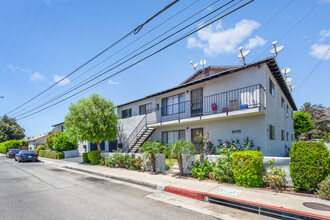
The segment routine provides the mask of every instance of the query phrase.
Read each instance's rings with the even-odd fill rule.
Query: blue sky
[[[278,55],[277,60],[281,68],[288,67],[292,70],[289,75],[293,78],[293,84],[298,86],[292,94],[298,107],[307,101],[330,106],[330,73],[330,54],[326,57],[319,67],[307,79],[306,77],[330,46],[330,1],[308,0],[296,1],[282,0],[275,1],[267,0],[257,0],[242,9],[226,17],[220,21],[127,70],[108,81],[92,89],[38,114],[18,121],[26,130],[26,136],[37,136],[51,130],[51,125],[62,122],[68,111],[69,104],[92,93],[97,93],[111,100],[116,104],[121,104],[177,85],[194,72],[190,65],[189,61],[199,62],[202,58],[206,60],[208,65],[238,65],[237,49],[240,45],[251,50],[247,63],[270,56],[269,51],[272,47],[271,42],[278,40],[278,45],[285,45],[285,49]],[[172,1],[168,0],[158,1],[149,0],[95,1],[61,0],[2,0],[0,4],[0,26],[2,31],[0,37],[0,67],[1,71],[0,96],[5,96],[0,102],[0,116],[7,113],[42,91],[136,27]],[[31,110],[90,76],[121,58],[213,2],[215,0],[206,0],[194,1],[182,0],[147,24],[138,34],[130,36],[103,55],[90,65],[65,79],[51,90],[9,116],[16,117],[23,113],[33,112]],[[215,9],[227,1],[219,1],[180,27]],[[150,30],[185,8],[190,4],[194,4],[173,18],[149,33]],[[111,57],[95,68],[85,73],[84,72],[111,55]],[[175,37],[173,40],[201,24],[202,21]],[[154,51],[170,42],[169,40],[152,49]],[[124,67],[137,61],[142,55],[128,62]],[[142,36],[144,36],[123,50],[125,46]]]

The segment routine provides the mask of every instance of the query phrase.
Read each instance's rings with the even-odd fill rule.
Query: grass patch
[[[175,162],[176,164],[177,160],[178,159],[165,159],[165,165],[168,167],[170,167],[174,165]]]

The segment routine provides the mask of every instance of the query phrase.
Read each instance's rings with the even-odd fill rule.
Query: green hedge
[[[91,164],[96,165],[100,163],[101,157],[101,152],[97,150],[98,151],[89,151],[88,154],[88,158]]]
[[[46,150],[46,147],[42,145],[39,145],[37,148],[37,150]]]
[[[61,152],[64,151],[76,150],[78,147],[77,143],[74,143],[70,140],[69,139],[63,131],[58,137],[54,138],[54,150]]]
[[[263,156],[262,152],[258,151],[237,151],[232,154],[234,174],[234,178],[237,185],[242,185],[246,187],[257,187],[263,185],[262,176],[264,169],[262,165],[263,160]]]
[[[292,146],[290,155],[291,159],[290,162],[290,173],[293,182],[296,189],[301,189],[309,191],[315,191],[319,183],[326,178],[330,171],[330,162],[329,151],[323,142],[295,142]]]
[[[42,157],[53,159],[62,159],[64,158],[64,154],[61,152],[52,151],[46,150],[39,150],[39,156]]]
[[[0,143],[0,153],[6,154],[7,153],[9,149],[18,149],[23,146],[27,146],[27,142],[25,141],[13,140],[9,140],[11,141],[8,141]]]
[[[83,153],[82,156],[83,162],[86,163],[90,163],[89,159],[88,158],[88,153]]]

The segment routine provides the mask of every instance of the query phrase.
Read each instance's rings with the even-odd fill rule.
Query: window
[[[293,141],[293,134],[291,134],[291,141]]]
[[[178,130],[176,131],[168,131],[162,132],[162,143],[164,144],[168,144],[176,142],[176,141],[181,139],[185,139],[185,130]]]
[[[285,102],[283,97],[281,97],[281,106],[284,110],[285,104]]]
[[[286,112],[289,113],[289,107],[287,103],[286,108]]]
[[[147,103],[149,104],[140,105],[139,108],[139,114],[142,115],[148,113],[150,113],[152,108],[152,103]]]
[[[275,140],[275,127],[273,125],[269,125],[269,137],[271,140]]]
[[[122,113],[122,118],[127,118],[132,116],[132,109],[131,108],[129,109],[123,110]]]
[[[288,131],[286,137],[287,141],[289,141],[289,134]]]
[[[281,140],[284,141],[285,139],[285,131],[283,130],[281,130]]]
[[[293,109],[291,112],[291,117],[293,120]]]
[[[272,96],[275,96],[275,91],[274,84],[270,78],[269,81],[269,91]]]
[[[180,94],[165,98],[162,99],[162,116],[171,115],[185,112],[185,95],[186,94],[182,93]]]

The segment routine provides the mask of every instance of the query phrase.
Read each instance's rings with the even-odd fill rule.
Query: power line
[[[329,47],[324,54],[320,60],[319,58],[319,60],[309,73],[307,75],[298,86],[296,86],[295,90],[292,91],[295,91],[310,77],[318,68],[321,64],[327,57],[330,53],[330,47]]]
[[[139,40],[158,28],[184,11],[190,7],[195,4],[201,0],[197,0],[195,1],[178,12],[164,21],[153,28],[141,36],[125,46],[121,48],[116,52],[106,58],[100,62],[89,69],[80,74],[70,81],[72,82],[79,78],[86,73],[103,63],[107,60],[109,59],[120,52]],[[100,73],[105,70],[106,70],[106,68],[97,72],[97,73],[90,77],[90,78]],[[27,109],[25,108],[22,109],[15,113],[16,115],[21,112]],[[53,98],[53,100],[57,98],[62,96],[62,94],[58,95],[56,96],[58,97]],[[158,38],[165,34],[166,32],[161,35],[160,35],[156,38],[154,38],[154,40]],[[208,7],[219,1],[221,0],[218,0],[216,1],[208,6]],[[63,88],[61,87],[54,91],[55,92]],[[152,42],[153,40],[151,41],[150,41],[146,44],[144,46]],[[80,84],[88,80],[89,79],[87,79],[82,82],[80,82]],[[29,103],[31,105],[35,106],[35,104]],[[44,97],[42,100],[49,97]],[[136,50],[133,52],[129,54],[131,54],[135,52]],[[79,84],[75,86],[76,88]]]
[[[226,3],[227,4],[222,5],[211,12],[205,15],[189,24],[177,31],[159,41],[146,49],[131,57],[122,62],[114,67],[110,68],[112,69],[107,69],[109,68],[115,64],[119,62],[133,53],[142,48],[151,42],[168,32],[169,32],[169,30],[157,37],[147,43],[129,54],[113,63],[109,66],[101,70],[88,79],[87,79],[74,87],[46,102],[28,111],[32,111],[44,106],[68,94],[94,80],[100,77],[110,71],[126,63],[141,54],[151,49],[161,43],[180,32],[205,18],[221,9],[234,1],[235,0],[232,0]],[[188,20],[200,12],[211,6],[209,5],[203,9],[188,18],[181,22],[179,23],[181,24]],[[243,1],[244,0],[240,0],[239,2],[233,5],[227,9],[225,11]],[[21,116],[26,114],[27,113],[23,113],[15,116],[17,117],[21,117]],[[219,15],[224,12],[224,11],[216,15],[210,19],[208,21]],[[102,73],[101,74],[102,71],[106,71]],[[178,25],[174,26],[177,27]],[[172,30],[173,28],[169,29]],[[91,77],[96,76],[93,78]]]
[[[179,1],[180,0],[176,0],[171,3],[158,12],[146,21],[134,29],[118,40],[99,53],[83,64],[70,73],[68,74],[60,80],[55,83],[35,96],[16,108],[7,113],[8,114],[16,110],[22,106],[38,97],[40,95],[44,93],[52,88],[56,85],[61,82],[66,78],[73,74],[100,56],[111,48],[116,45],[123,40],[133,33],[136,34],[142,29],[144,25],[148,23],[153,19],[160,14]]]
[[[107,77],[80,91],[68,97],[57,102],[38,111],[25,116],[17,119],[18,120],[29,117],[30,116],[38,113],[47,109],[64,101],[88,89],[93,87],[98,84],[103,82],[124,71],[151,57],[169,47],[191,35],[221,19],[236,11],[245,6],[253,2],[255,0],[251,0],[241,5],[222,16],[211,21],[206,24],[201,26],[195,30],[183,36],[167,45],[156,51],[126,67]],[[105,71],[108,72],[110,71]]]

